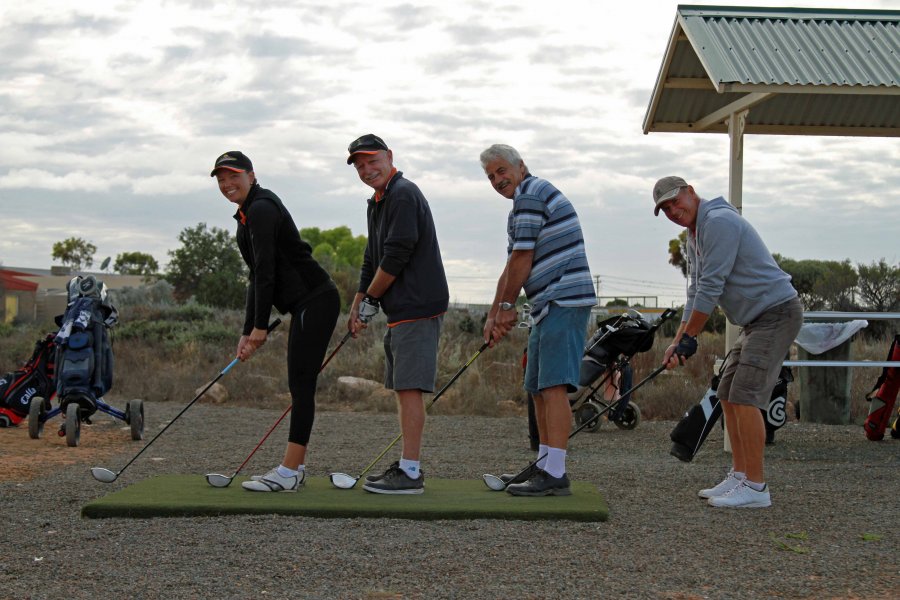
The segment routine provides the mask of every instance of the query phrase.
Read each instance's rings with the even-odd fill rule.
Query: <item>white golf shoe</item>
[[[305,470],[300,470],[296,476],[284,477],[279,474],[276,468],[261,476],[253,476],[250,481],[246,481],[242,483],[242,487],[250,491],[263,492],[296,492],[303,481],[305,477]]]

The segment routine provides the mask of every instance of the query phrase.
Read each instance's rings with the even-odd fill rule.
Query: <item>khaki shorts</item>
[[[735,404],[755,406],[764,410],[768,407],[771,395],[783,362],[786,358],[791,345],[799,332],[803,318],[802,304],[796,297],[766,311],[742,329],[727,358],[717,392],[719,398]]]

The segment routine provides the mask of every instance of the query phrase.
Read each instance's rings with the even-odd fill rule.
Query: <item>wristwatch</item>
[[[506,302],[499,302],[498,305],[500,309],[505,311],[508,310],[515,310],[516,306],[514,303]]]

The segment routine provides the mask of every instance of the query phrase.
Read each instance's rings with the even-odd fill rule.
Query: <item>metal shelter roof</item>
[[[797,135],[900,136],[900,11],[699,6],[680,4],[643,125],[643,131],[728,133],[728,116],[748,109],[741,133]]]

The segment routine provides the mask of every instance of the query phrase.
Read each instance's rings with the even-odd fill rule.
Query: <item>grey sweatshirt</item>
[[[779,268],[772,255],[754,228],[722,196],[711,200],[700,200],[695,235],[688,234],[687,260],[688,264],[688,288],[683,320],[687,321],[693,309],[709,314],[717,304],[722,308],[728,320],[739,326],[745,326],[767,310],[797,296],[789,275]]]

